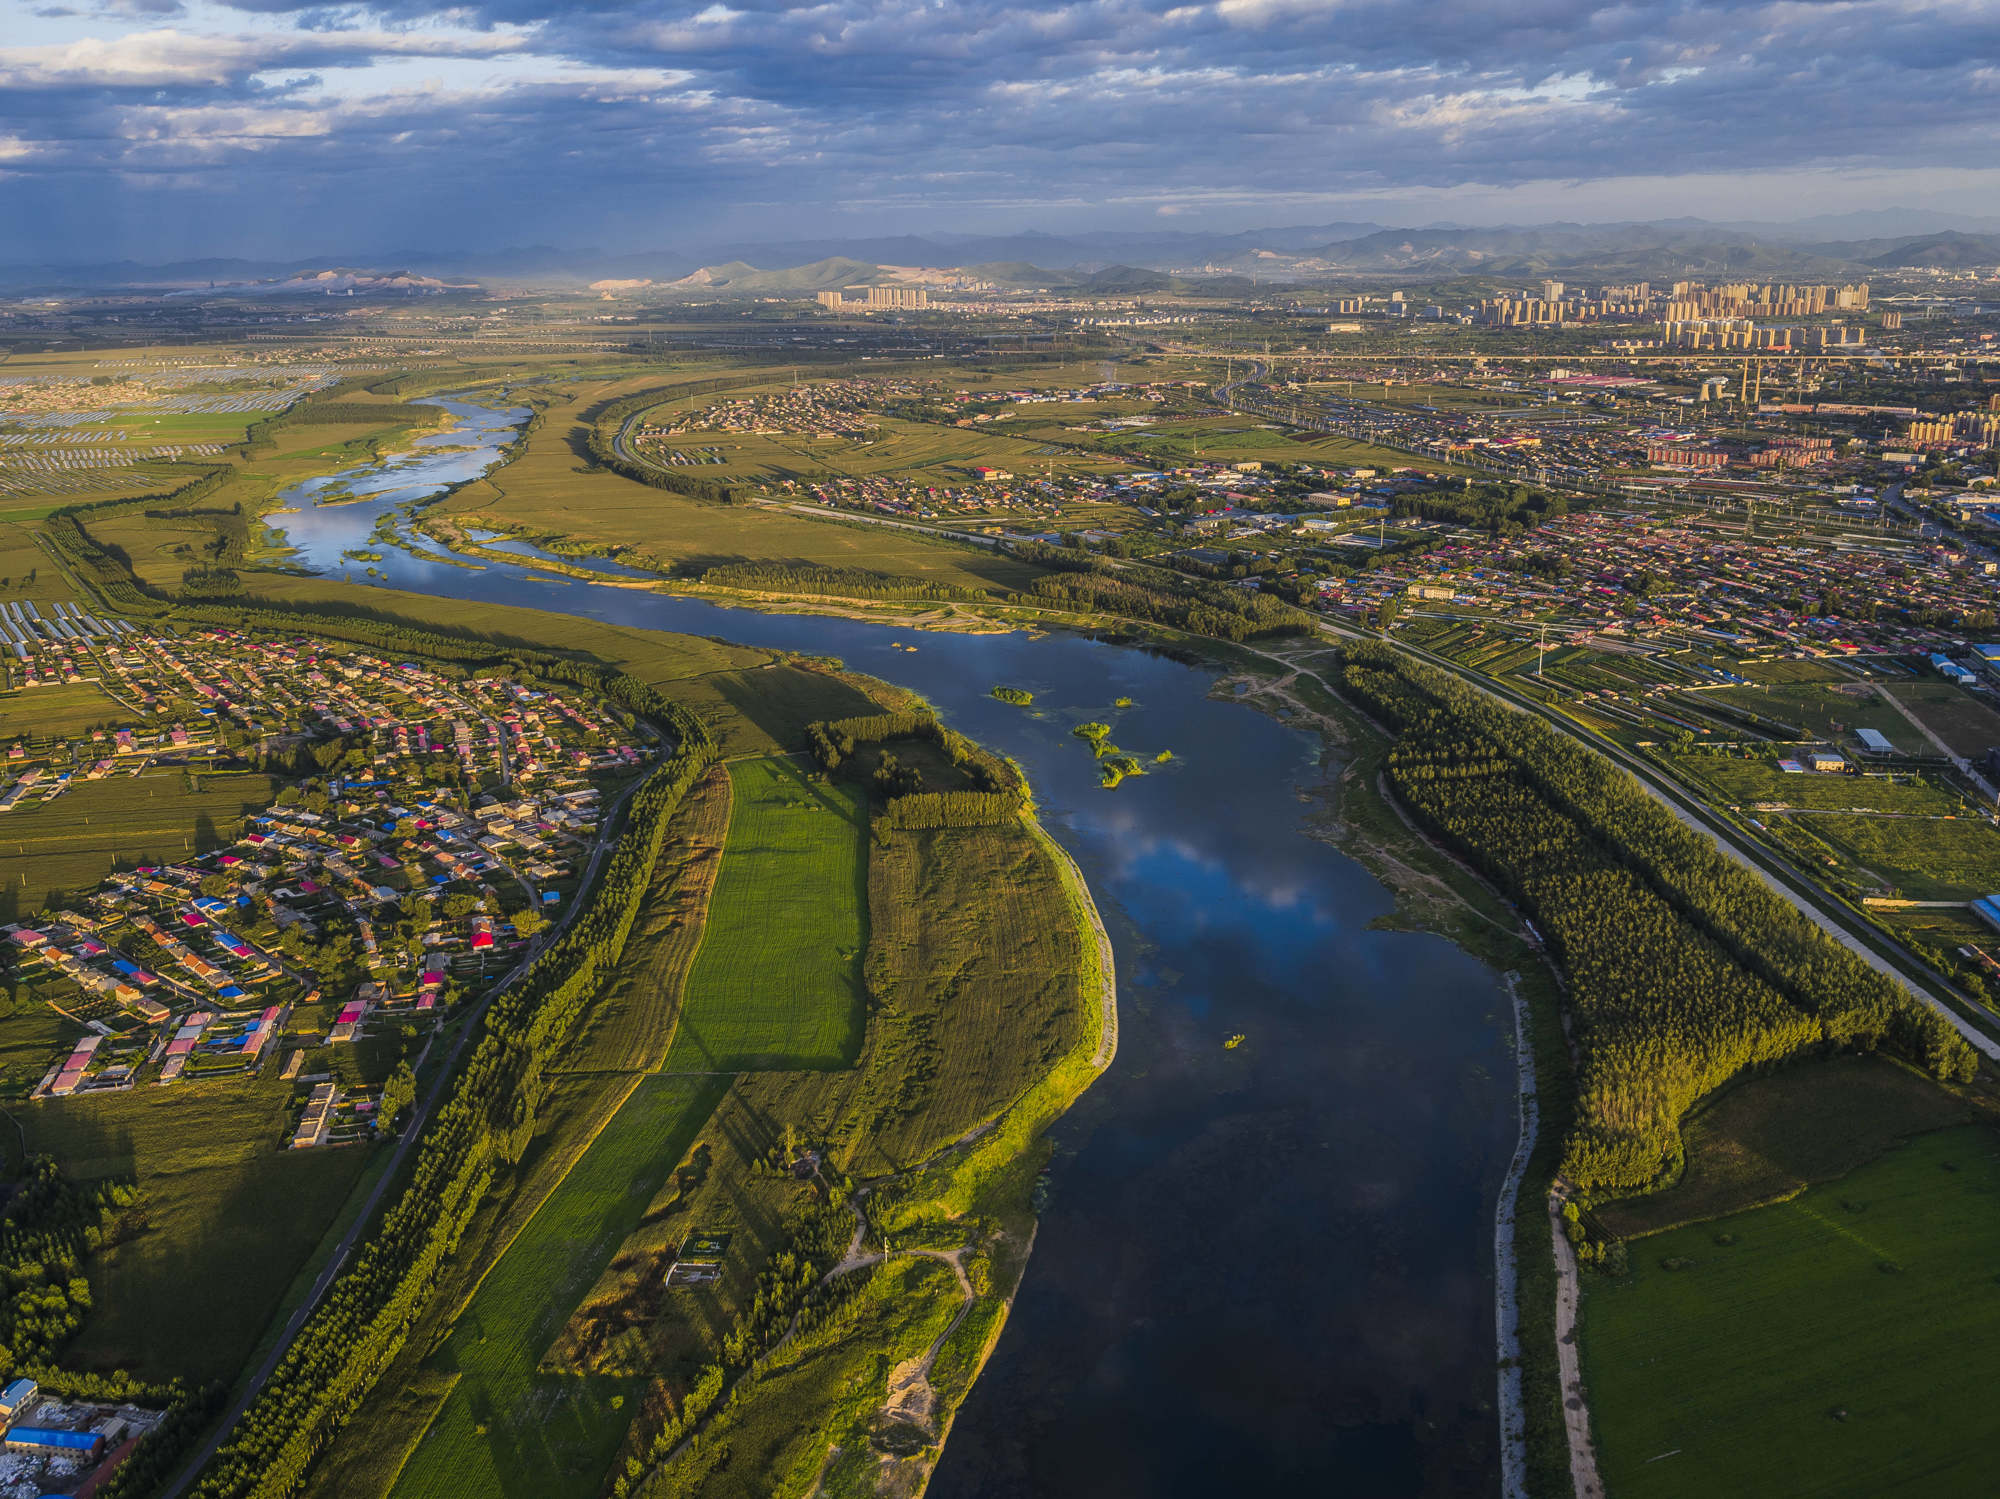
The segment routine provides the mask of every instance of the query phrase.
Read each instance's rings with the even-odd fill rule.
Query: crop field
[[[1652,1237],[1633,1247],[1631,1274],[1621,1282],[1592,1281],[1584,1300],[1581,1338],[1600,1461],[1607,1490],[1621,1499],[1677,1499],[1690,1494],[1783,1494],[1803,1499],[1984,1493],[1991,1488],[1991,1453],[2000,1436],[2000,1406],[1990,1393],[2000,1369],[2000,1300],[1993,1273],[2000,1256],[2000,1134],[1979,1124],[1922,1135],[1841,1179],[1785,1202]]]
[[[711,896],[705,934],[687,983],[687,996],[666,1071],[840,1067],[852,1062],[859,1044],[863,995],[859,960],[867,940],[867,817],[860,799],[843,787],[810,783],[799,760],[771,758],[737,762],[731,768],[732,804],[725,856]]]
[[[1602,1205],[1596,1215],[1620,1237],[1634,1238],[1744,1210],[1793,1195],[1811,1183],[1836,1179],[1879,1155],[1901,1138],[1991,1115],[1993,1106],[1976,1093],[1946,1089],[1886,1056],[1842,1056],[1804,1063],[1733,1083],[1702,1103],[1683,1125],[1687,1164],[1679,1181],[1659,1191]]]
[[[242,816],[269,805],[274,782],[254,774],[201,776],[200,790],[189,792],[180,771],[158,771],[135,777],[121,775],[79,784],[53,802],[18,807],[0,819],[0,918],[22,919],[43,908],[52,892],[80,892],[94,887],[117,864],[132,865],[217,847],[236,838]]]
[[[1852,869],[1855,877],[1870,885],[1867,874],[1876,876],[1904,898],[1926,900],[1969,900],[2000,889],[2000,830],[1983,817],[1936,818],[1795,814],[1770,818],[1770,825],[1788,846],[1803,852],[1812,864],[1823,864],[1829,855]]]
[[[15,1111],[32,1152],[48,1152],[76,1177],[135,1179],[142,1199],[89,1269],[95,1305],[64,1359],[90,1369],[129,1368],[148,1377],[231,1378],[236,1374],[301,1267],[315,1250],[369,1160],[368,1150],[355,1147],[291,1153],[280,1148],[291,1125],[291,1087],[273,1077],[252,1082],[155,1088],[46,1101]]]
[[[1690,779],[1709,788],[1718,801],[1736,806],[1766,802],[1823,811],[1875,811],[1927,816],[1955,815],[1963,810],[1959,798],[1930,783],[1907,775],[1893,782],[1883,778],[1807,772],[1796,775],[1779,770],[1773,761],[1724,757],[1719,755],[1685,755],[1676,757],[1674,766]]]
[[[1891,686],[1890,691],[1959,755],[1975,760],[2000,744],[2000,713],[1965,690],[1949,683],[1929,681]],[[1931,750],[1906,722],[1901,728],[1918,752],[1927,753]]]
[[[709,1115],[723,1088],[718,1079],[645,1077],[483,1279],[431,1367],[459,1378],[390,1491],[398,1499],[543,1499],[560,1494],[595,1494],[636,1410],[639,1380],[538,1374],[543,1353]]]
[[[722,854],[730,811],[730,783],[727,771],[718,765],[690,792],[672,821],[650,888],[614,976],[563,1057],[561,1070],[582,1073],[653,1070],[661,1064],[671,1042],[685,979],[701,936],[707,904]]]
[[[0,696],[0,738],[58,736],[68,740],[96,728],[131,724],[135,719],[131,711],[94,684],[88,682],[25,688]]]

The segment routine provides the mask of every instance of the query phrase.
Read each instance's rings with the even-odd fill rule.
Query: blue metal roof
[[[88,1450],[102,1440],[101,1434],[93,1432],[38,1428],[16,1426],[7,1432],[5,1441],[75,1450]]]

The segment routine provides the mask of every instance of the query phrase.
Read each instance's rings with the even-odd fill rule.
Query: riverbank
[[[1323,741],[1328,772],[1307,830],[1362,862],[1397,898],[1389,924],[1440,934],[1505,976],[1514,1034],[1515,1080],[1520,1129],[1514,1157],[1496,1198],[1494,1265],[1497,1383],[1503,1486],[1518,1480],[1528,1494],[1567,1492],[1574,1418],[1567,1410],[1558,1305],[1559,1246],[1545,1245],[1537,1227],[1523,1239],[1518,1230],[1518,1202],[1524,1190],[1540,1202],[1554,1182],[1571,1110],[1571,1060],[1565,1037],[1560,979],[1544,953],[1527,936],[1518,912],[1476,872],[1417,827],[1386,784],[1383,765],[1394,740],[1390,733],[1337,693],[1327,679],[1337,654],[1316,643],[1285,653],[1242,647],[1226,648],[1237,675],[1219,679],[1215,691],[1312,730]],[[1508,1214],[1511,1231],[1502,1236],[1500,1215]]]
[[[1033,1257],[982,1378],[957,1420],[932,1493],[950,1499],[991,1473],[1019,1493],[1084,1494],[1094,1464],[1113,1460],[1165,1497],[1318,1474],[1395,1490],[1447,1468],[1474,1489],[1496,1474],[1489,1266],[1492,1192],[1516,1136],[1494,970],[1412,927],[1377,880],[1343,850],[1297,833],[1318,799],[1320,735],[1209,697],[1216,661],[1236,662],[1242,649],[1120,619],[1029,609],[914,611],[801,600],[715,601],[539,574],[516,558],[474,571],[397,554],[382,563],[386,586],[361,592],[328,580],[251,576],[273,598],[474,634],[500,649],[531,644],[654,674],[648,642],[662,629],[713,654],[681,690],[719,720],[731,755],[777,749],[758,705],[776,668],[794,691],[820,691],[769,654],[788,650],[841,659],[928,697],[956,727],[1028,768],[1046,826],[1083,873],[1119,963],[1117,1067],[1099,1070],[1091,1058],[1111,1054],[1102,1013],[1070,1069],[1086,1092],[1049,1132],[1055,1166],[1039,1191],[1034,1153],[1008,1153],[1009,1183],[1043,1203]],[[1127,742],[1173,746],[1174,763],[1109,794],[1070,728],[1109,718]],[[299,539],[319,556],[363,543],[372,505],[298,514]],[[1206,1371],[1252,1355],[1273,1375],[1272,1393],[1252,1411],[1204,1394]],[[1336,1289],[1301,1307],[1282,1268],[1308,1252],[1323,1260]],[[1228,1277],[1183,1247],[1219,1232],[1235,1245]],[[1036,695],[1030,712],[988,698],[992,681],[1018,682]],[[946,1345],[953,1358],[994,1330],[975,1314]],[[1431,1328],[1420,1369],[1404,1358],[1413,1314]],[[1112,1391],[1086,1377],[1110,1359],[1132,1372]],[[1364,1185],[1394,1182],[1398,1209],[1377,1211]],[[1221,1453],[1250,1453],[1272,1470],[1217,1467]],[[1370,1410],[1354,1409],[1345,1391],[1385,1391]]]

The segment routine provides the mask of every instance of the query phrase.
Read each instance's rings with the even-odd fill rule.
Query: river
[[[1050,1196],[1018,1303],[991,1363],[963,1407],[930,1490],[935,1499],[999,1496],[1460,1495],[1498,1488],[1492,1245],[1493,1200],[1516,1139],[1508,1000],[1494,974],[1437,936],[1374,929],[1393,901],[1362,866],[1303,831],[1321,772],[1317,740],[1213,693],[1216,671],[1072,634],[948,635],[847,620],[733,610],[690,599],[549,577],[501,563],[473,571],[378,546],[381,584],[444,598],[487,600],[824,655],[923,693],[954,726],[1022,762],[1049,830],[1079,860],[1114,940],[1120,980],[1121,1047],[1114,1065],[1057,1128]],[[377,516],[483,471],[526,413],[440,400],[460,425],[365,473],[308,481],[273,518],[307,565],[370,582],[342,552],[366,547]],[[1112,723],[1117,744],[1145,757],[1168,748],[1172,762],[1107,792],[1071,726],[1088,718]],[[1032,690],[1032,710],[992,700],[997,682]]]

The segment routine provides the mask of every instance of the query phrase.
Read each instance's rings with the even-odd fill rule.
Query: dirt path
[[[1918,717],[1911,708],[1893,693],[1888,685],[1877,683],[1875,687],[1880,696],[1889,704],[1965,777],[1979,787],[1990,803],[2000,800],[2000,793],[1945,741]]]
[[[1581,1376],[1577,1329],[1579,1290],[1578,1267],[1573,1248],[1566,1236],[1561,1194],[1551,1194],[1547,1204],[1557,1276],[1556,1333],[1565,1425],[1568,1441],[1574,1499],[1603,1499],[1604,1492],[1591,1439],[1588,1408]]]

